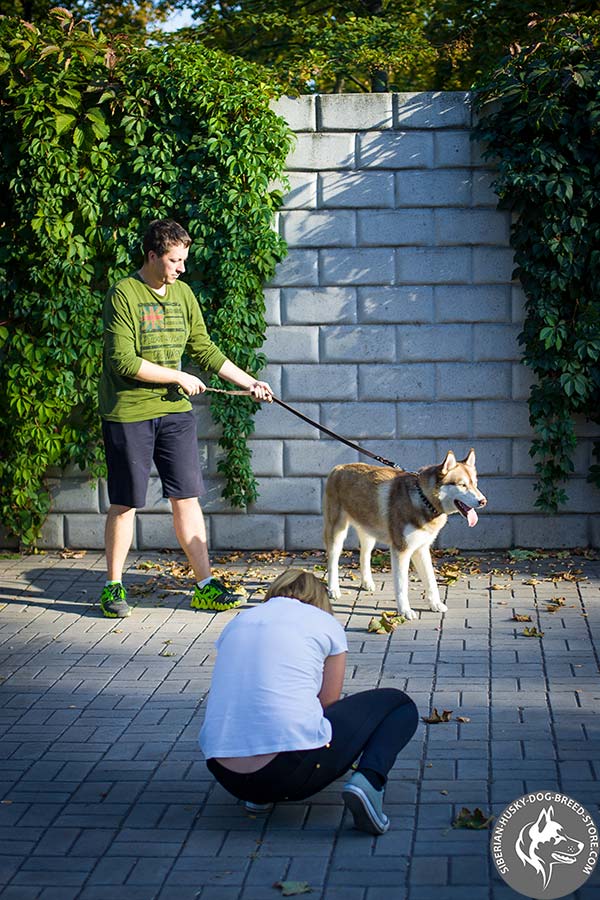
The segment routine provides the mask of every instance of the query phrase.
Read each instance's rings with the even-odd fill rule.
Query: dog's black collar
[[[428,510],[434,518],[439,516],[443,514],[443,512],[439,510],[433,505],[429,499],[425,494],[421,486],[419,480],[419,476],[417,472],[416,479],[416,484],[417,490],[423,503]]]

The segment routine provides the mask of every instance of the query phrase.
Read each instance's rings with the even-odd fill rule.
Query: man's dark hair
[[[154,251],[158,257],[162,257],[174,245],[182,244],[186,247],[189,247],[192,241],[188,233],[183,227],[173,220],[169,219],[158,219],[150,222],[143,239],[143,249],[145,261],[147,260],[150,251]]]

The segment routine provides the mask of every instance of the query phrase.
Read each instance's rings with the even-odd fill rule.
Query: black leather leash
[[[442,514],[431,502],[422,489],[419,479],[419,472],[407,470],[390,460],[376,454],[347,439],[307,416],[272,394],[272,401],[322,432],[360,453],[369,457],[385,465],[415,476],[417,490],[423,503],[434,518]],[[224,394],[243,396],[252,396],[251,390],[230,390],[207,387],[207,391]]]
[[[307,416],[272,394],[272,401],[296,416],[329,436],[351,448],[387,466],[405,471],[404,469],[392,461],[381,456],[377,455],[340,435],[316,421]],[[207,391],[232,395],[240,395],[251,396],[250,390],[229,390],[207,387]]]

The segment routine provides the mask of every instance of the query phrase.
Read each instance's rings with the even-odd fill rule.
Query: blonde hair
[[[333,615],[333,611],[330,601],[326,585],[312,573],[301,569],[289,568],[276,578],[267,591],[264,599],[266,601],[273,597],[280,596],[294,598],[325,611]]]

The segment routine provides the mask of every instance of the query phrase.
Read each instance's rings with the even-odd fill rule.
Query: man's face
[[[148,258],[148,262],[157,281],[166,285],[172,284],[177,280],[179,276],[185,272],[185,261],[187,260],[189,249],[182,244],[175,244],[169,248],[165,254],[159,257],[154,251],[150,251]]]

